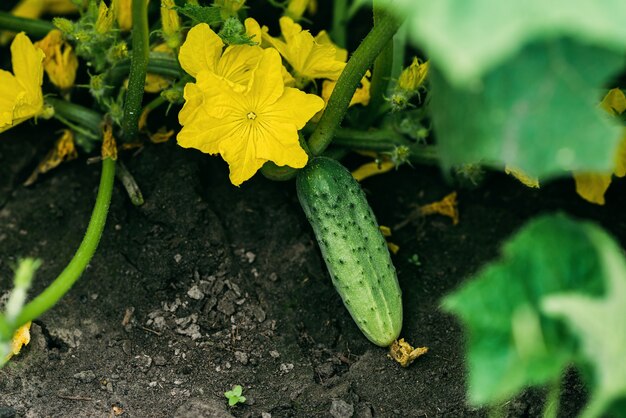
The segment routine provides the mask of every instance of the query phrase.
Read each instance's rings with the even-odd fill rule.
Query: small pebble
[[[84,370],[86,371],[81,371],[73,375],[74,378],[82,382],[83,383],[88,383],[96,379],[95,373],[91,370]]]
[[[351,418],[354,413],[354,409],[353,405],[339,399],[333,399],[330,409],[330,413],[333,418]]]

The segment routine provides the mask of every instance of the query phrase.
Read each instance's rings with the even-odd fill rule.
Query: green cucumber
[[[347,169],[335,160],[318,156],[297,174],[297,192],[300,203],[312,227],[334,285],[355,322],[367,338],[376,345],[387,347],[398,338],[402,325],[402,299],[395,269],[391,260],[386,242],[380,231],[373,213],[360,186]]]

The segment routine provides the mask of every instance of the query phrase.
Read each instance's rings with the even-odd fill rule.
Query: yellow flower
[[[307,9],[310,14],[314,14],[317,10],[317,0],[290,0],[287,8],[285,11],[285,15],[295,20],[300,20],[304,13]]]
[[[244,86],[233,82],[210,71],[202,71],[196,74],[197,84],[194,98],[186,103],[179,116],[179,121],[183,127],[177,138],[179,144],[186,148],[196,148],[208,154],[219,154],[229,163],[231,183],[238,185],[252,177],[265,162],[272,161],[280,166],[303,167],[309,158],[300,145],[298,132],[314,114],[322,108],[324,100],[293,88],[285,87],[281,74],[281,58],[274,49],[265,49],[262,53],[257,65],[251,72],[248,83]],[[184,99],[188,100],[188,91],[186,87]]]
[[[7,71],[0,70],[0,133],[26,120],[39,115],[44,111],[44,103],[41,87],[43,76],[43,66],[44,54],[42,50],[35,47],[27,36],[23,33],[19,33],[12,42],[11,47],[13,74]]]
[[[98,12],[98,16],[95,24],[95,28],[96,32],[100,34],[104,34],[110,31],[112,27],[115,16],[113,9],[108,7],[104,1],[101,1],[99,7]]]
[[[252,69],[256,67],[261,56],[262,51],[260,47],[245,45],[236,45],[230,46],[223,51],[224,44],[219,36],[205,22],[195,26],[190,30],[184,43],[180,48],[179,59],[182,68],[190,75],[197,78],[198,72],[209,71],[234,83],[244,85],[248,82]]]
[[[129,31],[132,27],[132,0],[112,0],[112,9],[114,10],[116,18],[119,28],[123,31]],[[147,3],[150,0],[146,0]]]
[[[343,62],[347,62],[348,56],[348,51],[345,49],[339,47],[333,42],[328,34],[325,30],[321,30],[314,38],[317,43],[321,45],[330,45],[335,48],[336,52],[335,58],[339,61]]]
[[[176,50],[181,44],[180,21],[180,17],[174,8],[175,6],[174,0],[161,0],[161,17],[163,37],[169,47]]]
[[[63,40],[63,35],[59,30],[53,29],[40,41],[34,44],[45,53],[44,68],[51,82],[62,90],[66,90],[70,88],[74,85],[78,64],[78,59],[71,46]]]
[[[307,80],[319,78],[326,78],[332,80],[337,80],[345,67],[345,63],[337,59],[337,49],[334,45],[325,43],[319,44],[308,30],[303,30],[301,26],[288,17],[281,17],[279,22],[284,41],[279,39],[268,36],[266,38],[268,43],[279,51],[293,69],[297,78]]]
[[[179,50],[179,61],[183,69],[194,78],[202,71],[209,71],[236,84],[247,85],[251,72],[257,65],[262,55],[262,50],[259,46],[241,45],[230,46],[223,50],[224,44],[219,36],[204,22],[193,27],[189,32],[185,41]],[[292,85],[294,81],[285,68],[281,65],[281,73],[286,86]],[[195,86],[190,83],[185,86],[186,94],[190,95]]]
[[[398,81],[398,86],[399,88],[408,92],[417,92],[424,82],[428,74],[429,66],[429,61],[422,63],[415,56],[410,66],[404,69],[400,75]]]

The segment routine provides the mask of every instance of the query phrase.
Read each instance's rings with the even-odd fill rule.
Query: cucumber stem
[[[352,97],[363,77],[380,53],[387,45],[403,21],[391,13],[387,13],[378,21],[353,54],[339,78],[323,114],[309,140],[309,147],[313,155],[320,155],[330,144],[346,113]]]
[[[124,105],[124,114],[122,122],[122,129],[124,137],[127,141],[133,140],[138,134],[138,122],[141,112],[141,108],[144,91],[148,60],[149,58],[149,35],[147,5],[146,0],[132,0],[132,19],[133,23],[132,34],[132,56],[129,76],[128,89]]]
[[[42,38],[46,36],[50,30],[55,29],[55,26],[50,22],[37,19],[33,19],[15,16],[8,12],[4,12],[0,11],[0,29],[15,32],[24,32],[27,34],[36,38]]]
[[[63,271],[44,291],[22,309],[15,322],[15,329],[37,318],[55,305],[61,297],[65,295],[82,274],[94,254],[99,242],[104,228],[111,199],[115,173],[115,161],[108,158],[103,160],[101,179],[95,205],[85,236],[73,258]]]

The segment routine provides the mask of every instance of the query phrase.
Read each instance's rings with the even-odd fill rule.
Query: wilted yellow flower
[[[15,332],[11,341],[11,346],[9,354],[5,357],[4,362],[8,361],[11,357],[20,353],[22,347],[30,343],[30,332],[31,322],[28,322],[22,326]]]
[[[180,28],[180,18],[176,10],[174,9],[175,5],[174,0],[161,0],[161,17],[163,37],[167,44],[172,49],[176,49],[180,46],[182,39]]]
[[[301,26],[288,17],[284,16],[279,21],[284,41],[280,39],[266,36],[267,42],[272,46],[277,49],[280,53],[292,67],[295,73],[296,79],[305,80],[324,78],[337,81],[346,64],[337,58],[337,48],[331,44],[322,43],[318,43],[308,30],[303,30]]]
[[[238,185],[252,177],[265,162],[272,161],[281,167],[286,165],[296,168],[304,167],[308,159],[306,152],[300,147],[298,132],[314,114],[323,107],[323,99],[293,88],[285,87],[281,72],[282,63],[279,54],[273,49],[262,50],[261,57],[249,75],[245,86],[214,72],[205,70],[196,73],[196,81],[192,99],[185,87],[185,104],[179,115],[179,122],[183,127],[177,138],[179,145],[188,148],[195,148],[210,154],[219,154],[229,163],[231,183]],[[205,58],[209,56],[214,67],[222,64],[212,55],[203,54]],[[236,68],[241,64],[232,61],[232,66]]]
[[[26,186],[32,185],[36,180],[40,174],[44,174],[57,167],[64,162],[76,159],[78,155],[75,145],[73,132],[68,129],[64,129],[60,138],[56,142],[54,147],[38,165],[37,167],[29,177],[24,184]]]
[[[604,196],[612,181],[612,174],[618,177],[624,177],[626,174],[626,129],[624,129],[624,133],[615,156],[615,167],[612,173],[601,173],[579,172],[573,174],[576,185],[576,192],[586,200],[594,204],[605,205],[605,200]],[[610,90],[600,103],[600,107],[613,116],[621,115],[626,109],[626,96],[618,87]]]
[[[359,182],[367,178],[377,175],[383,174],[392,170],[395,168],[395,164],[391,160],[387,158],[382,158],[362,165],[352,172],[352,176]]]
[[[57,29],[53,29],[40,41],[34,44],[45,53],[44,66],[45,70],[51,82],[62,90],[66,90],[70,88],[74,85],[78,63],[78,59],[71,46],[64,40],[61,32]]]
[[[441,200],[436,202],[421,206],[419,209],[422,216],[430,215],[434,214],[438,214],[449,217],[452,219],[454,225],[459,224],[459,215],[457,207],[457,202],[456,200],[457,196],[457,192],[452,192]]]
[[[539,179],[535,177],[531,177],[522,171],[513,167],[507,165],[505,168],[505,173],[511,175],[528,187],[533,188],[539,188],[540,186]]]
[[[95,28],[96,32],[100,34],[104,34],[110,31],[112,27],[115,16],[113,9],[108,7],[104,1],[101,1],[99,7],[98,12],[98,16],[95,24]]]
[[[289,0],[289,3],[285,11],[285,15],[297,21],[301,19],[304,13],[307,9],[309,13],[314,14],[317,10],[317,0]]]
[[[8,71],[0,70],[0,133],[26,120],[40,115],[44,110],[44,103],[41,87],[43,76],[43,66],[44,54],[42,50],[34,46],[28,37],[23,33],[19,33],[12,42],[11,47],[13,74]]]
[[[422,63],[415,56],[410,66],[404,69],[400,75],[398,81],[398,87],[408,92],[416,92],[423,84],[428,74],[429,65],[429,61]]]

